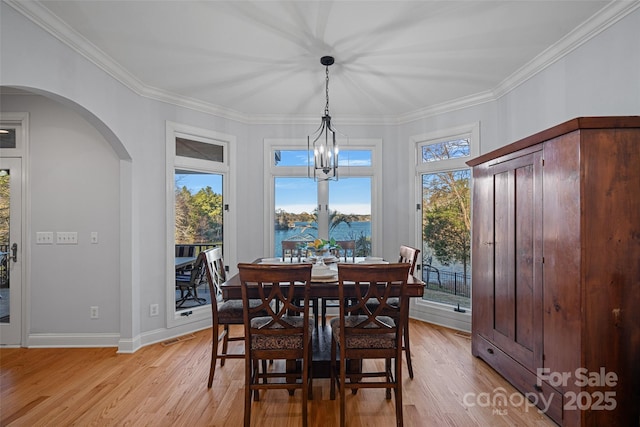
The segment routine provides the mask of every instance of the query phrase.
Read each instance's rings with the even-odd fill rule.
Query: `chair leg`
[[[414,375],[412,365],[410,347],[409,336],[409,332],[408,321],[405,326],[404,333],[404,347],[409,375],[410,379],[414,379]]]
[[[316,330],[318,329],[319,321],[319,315],[320,311],[319,306],[320,298],[316,298],[314,299],[313,300],[313,305],[314,321]]]
[[[249,357],[245,357],[245,385],[244,408],[244,427],[250,427],[251,411],[251,399],[252,391],[251,387],[252,381],[252,362]]]
[[[208,388],[211,388],[215,372],[215,369],[218,355],[217,351],[218,347],[218,324],[217,319],[214,318],[213,322],[212,331],[212,353],[210,366],[210,370],[208,382]],[[222,364],[224,359],[221,359],[221,366]]]
[[[224,326],[223,338],[222,347],[222,355],[226,355],[228,351],[228,343],[230,331],[230,327],[227,323]],[[223,356],[220,361],[220,366],[223,367],[226,359]]]
[[[396,427],[403,427],[403,411],[402,404],[403,406],[402,393],[402,356],[400,351],[397,356],[395,360],[395,386],[394,393],[395,391],[396,423]]]
[[[393,381],[392,380],[392,373],[391,368],[392,370],[391,363],[391,359],[387,358],[386,360],[385,358],[385,367],[387,378],[387,382]],[[391,400],[391,389],[386,387],[385,392],[385,396],[387,400]]]
[[[312,341],[313,343],[312,339],[309,343],[308,347],[307,358],[308,361],[307,366],[308,376],[307,381],[309,385],[308,386],[308,398],[309,400],[313,400],[313,386],[312,355],[313,351],[312,350]]]
[[[303,360],[302,373],[302,419],[303,427],[307,427],[308,423],[307,417],[308,405],[309,385],[308,381],[310,372],[308,366],[310,358],[308,356],[308,350],[307,352],[307,360],[305,364]],[[307,343],[307,348],[311,346],[311,342]]]
[[[322,314],[321,312],[322,320],[322,324],[323,330],[326,326],[326,316],[327,308],[326,301],[323,297],[322,300]]]
[[[336,377],[337,373],[336,360],[336,343],[332,336],[331,343],[330,376],[330,399],[335,401],[335,395]]]
[[[346,401],[345,403],[346,395],[345,391],[346,385],[346,361],[341,354],[340,365],[340,378],[338,387],[340,392],[340,427],[345,427],[346,419]]]

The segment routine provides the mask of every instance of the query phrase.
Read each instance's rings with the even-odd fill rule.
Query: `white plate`
[[[365,257],[365,262],[378,262],[383,261],[385,260],[381,257]]]
[[[316,279],[329,278],[336,276],[337,276],[337,271],[327,268],[312,268],[312,272],[311,273],[312,279]]]
[[[308,257],[303,260],[305,262],[310,262],[315,263],[318,259],[322,258],[325,263],[333,263],[338,262],[338,258],[334,256],[330,255],[328,256],[320,257],[316,256],[312,256]]]
[[[281,258],[264,258],[258,263],[261,264],[282,264],[284,263]]]
[[[366,260],[358,262],[358,264],[390,264],[388,263],[390,262],[381,260],[379,261],[375,261]]]

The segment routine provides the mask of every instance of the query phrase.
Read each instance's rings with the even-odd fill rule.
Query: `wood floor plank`
[[[131,354],[117,354],[113,348],[63,349],[24,349],[0,348],[0,426],[57,426],[80,425],[119,426],[241,426],[243,422],[244,380],[243,360],[228,360],[224,367],[217,366],[213,387],[207,389],[212,334],[209,329],[171,345],[154,344]],[[404,362],[403,395],[405,427],[519,426],[547,427],[556,425],[536,409],[524,404],[505,407],[488,406],[477,398],[483,393],[488,396],[498,392],[516,396],[517,391],[483,362],[471,355],[469,337],[452,330],[411,320],[411,341],[415,379],[410,381]],[[395,425],[394,400],[386,401],[383,390],[362,389],[355,396],[347,392],[346,401],[349,427],[383,427]],[[290,397],[283,389],[261,392],[261,400],[252,404],[252,425],[263,427],[301,426],[300,390]],[[309,426],[314,427],[338,426],[339,399],[329,400],[329,379],[315,379],[313,400],[309,402]],[[240,353],[243,344],[233,343]],[[276,361],[273,368],[279,368],[281,362]]]

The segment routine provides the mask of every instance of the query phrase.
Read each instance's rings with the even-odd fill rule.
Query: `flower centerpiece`
[[[336,249],[340,249],[340,247],[337,243],[333,237],[329,240],[321,239],[318,238],[312,242],[309,242],[305,248],[307,250],[313,252],[320,262],[330,251],[335,251]]]

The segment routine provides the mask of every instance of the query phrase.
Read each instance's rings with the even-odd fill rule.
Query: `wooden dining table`
[[[314,328],[313,335],[313,352],[312,356],[313,370],[313,374],[315,378],[329,378],[330,374],[330,357],[331,335],[330,326]],[[338,291],[337,270],[339,269],[340,263],[332,263],[327,266],[336,271],[336,278],[330,278],[314,279],[312,275],[310,294],[310,299],[317,298],[324,298],[335,300],[339,298]],[[226,279],[228,280],[220,286],[223,298],[227,300],[241,299],[241,283],[238,273]],[[407,296],[411,298],[422,298],[424,290],[424,282],[410,274],[407,283]],[[345,299],[354,296],[354,287],[348,283],[344,283],[344,289]],[[304,296],[304,286],[300,284],[299,289],[300,298]],[[258,259],[253,262],[260,263],[262,259]],[[282,262],[277,264],[282,264],[286,265],[291,263]],[[353,366],[349,369],[359,369]],[[296,287],[296,295],[298,292],[298,287]]]
[[[315,279],[312,275],[310,294],[310,298],[317,298],[338,299],[338,288],[337,273],[340,263],[333,263],[328,265],[331,268],[335,269],[336,272],[334,280],[320,279]],[[235,274],[229,278],[221,286],[222,295],[225,300],[242,299],[239,275]],[[412,275],[409,275],[407,283],[407,297],[422,297],[424,290],[424,282]],[[353,296],[354,288],[349,283],[345,283],[345,297]],[[301,284],[300,289],[300,296],[303,297],[303,287]],[[282,262],[277,264],[287,265],[292,263]],[[258,259],[253,262],[260,263],[262,259]]]

